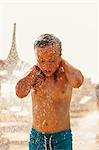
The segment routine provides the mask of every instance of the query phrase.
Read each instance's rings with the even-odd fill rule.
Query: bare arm
[[[82,84],[84,80],[84,78],[81,72],[77,69],[71,65],[66,61],[63,59],[62,58],[61,64],[64,69],[65,73],[69,83],[70,83],[72,87],[77,88],[79,88]]]
[[[25,77],[18,81],[18,83],[16,85],[16,95],[20,98],[26,97],[29,93],[33,84],[34,84],[36,77],[35,65],[31,70],[29,74]]]

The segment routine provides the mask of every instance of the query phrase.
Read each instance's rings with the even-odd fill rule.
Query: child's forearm
[[[35,76],[32,71],[28,74],[28,75],[20,80],[19,81],[16,86],[16,95],[20,98],[26,97],[29,93],[33,84],[34,84],[35,80]]]
[[[26,81],[28,80],[24,78],[22,79],[17,83],[16,88],[16,94],[19,98],[23,98],[23,97],[27,96],[30,91],[30,85],[28,81]]]
[[[68,63],[67,61],[63,60],[62,61],[62,65],[65,71],[66,75],[67,78],[69,82],[72,86],[72,87],[77,88],[78,88],[82,85],[84,78],[81,72],[77,69]]]

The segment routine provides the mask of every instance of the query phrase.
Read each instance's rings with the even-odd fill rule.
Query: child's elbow
[[[21,92],[16,91],[16,95],[17,97],[22,99],[23,98],[26,96],[20,93]]]
[[[78,88],[82,85],[84,81],[84,77],[82,75],[81,78],[76,80],[73,86],[74,88]]]
[[[16,96],[22,99],[23,98],[27,96],[29,94],[25,92],[20,89],[17,89],[16,87]]]
[[[16,95],[17,97],[22,98],[26,97],[28,94],[30,90],[29,88],[26,88],[28,87],[24,84],[23,80],[20,80],[16,85],[15,89]]]

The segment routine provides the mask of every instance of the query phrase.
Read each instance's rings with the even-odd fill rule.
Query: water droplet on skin
[[[42,128],[44,128],[48,126],[48,124],[45,119],[42,124]]]
[[[45,116],[45,113],[43,113],[42,116]]]
[[[45,108],[44,110],[43,110],[45,114],[46,112]]]

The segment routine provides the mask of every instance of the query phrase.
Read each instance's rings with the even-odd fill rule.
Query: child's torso
[[[71,98],[72,92],[72,88],[69,84],[65,75],[65,74],[61,67],[58,72],[57,80],[54,80],[53,76],[51,77],[46,77],[45,82],[44,79],[42,77],[38,77],[38,79],[36,83],[31,91],[32,99],[32,106],[33,118],[33,122],[32,127],[38,130],[39,131],[47,133],[52,133],[62,131],[67,129],[70,128],[70,122],[69,111]]]

